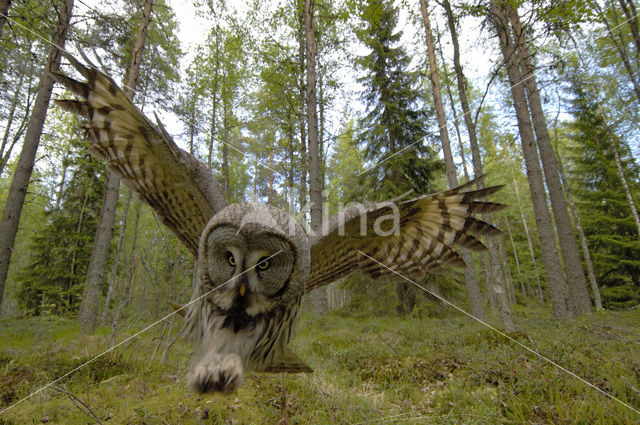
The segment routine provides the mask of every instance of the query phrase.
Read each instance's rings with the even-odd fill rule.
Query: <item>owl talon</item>
[[[234,354],[228,354],[226,355],[215,355],[208,363],[201,362],[188,374],[188,383],[190,388],[199,393],[217,392],[230,393],[236,390],[243,383],[243,367],[240,358]]]

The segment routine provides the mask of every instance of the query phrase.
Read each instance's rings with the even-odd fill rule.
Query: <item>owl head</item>
[[[254,316],[267,312],[279,305],[287,305],[300,299],[304,291],[304,286],[309,274],[310,258],[308,239],[302,227],[288,214],[274,207],[256,203],[239,203],[227,207],[212,217],[203,231],[199,243],[199,259],[200,279],[205,291],[221,286],[211,294],[212,301],[221,311],[229,311],[241,304],[247,314]]]

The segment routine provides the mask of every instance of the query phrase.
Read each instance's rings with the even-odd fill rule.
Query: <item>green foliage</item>
[[[45,225],[30,241],[31,262],[15,276],[19,286],[17,297],[20,306],[29,313],[36,315],[46,312],[57,314],[74,313],[78,308],[97,224],[98,216],[102,199],[104,166],[97,160],[86,153],[87,143],[80,129],[76,118],[70,115],[62,115],[58,113],[54,134],[50,136],[59,143],[63,141],[67,151],[62,160],[63,173],[56,205],[49,205],[45,212]]]
[[[597,100],[575,79],[572,84],[575,95],[573,102],[573,111],[575,119],[572,125],[574,142],[571,173],[584,230],[587,237],[599,282],[603,289],[603,304],[619,308],[635,303],[640,294],[640,241],[638,237],[637,230],[614,158],[613,146],[615,142],[620,153],[623,171],[629,183],[633,196],[637,199],[640,193],[637,177],[640,172],[605,119]],[[624,287],[607,291],[605,287]]]
[[[417,75],[408,71],[410,58],[402,47],[397,45],[402,31],[397,31],[398,9],[388,0],[371,0],[357,7],[363,25],[355,30],[359,40],[371,51],[365,56],[358,57],[355,62],[366,74],[358,79],[366,88],[363,98],[368,109],[367,115],[358,122],[357,138],[365,147],[364,152],[367,159],[375,163],[392,156],[378,167],[368,172],[369,184],[375,187],[379,198],[389,198],[411,189],[419,193],[424,193],[432,189],[431,184],[434,174],[442,169],[442,164],[436,160],[433,150],[423,143],[428,134],[425,123],[429,117],[426,112],[427,108],[422,95],[417,89]]]
[[[275,424],[285,416],[289,424],[381,423],[385,422],[445,424],[529,423],[590,424],[601,425],[634,423],[638,414],[486,328],[450,311],[445,319],[396,319],[332,313],[320,319],[303,313],[292,348],[315,369],[314,374],[280,375],[250,374],[236,395],[197,395],[186,390],[184,380],[192,347],[180,340],[169,351],[166,363],[159,361],[165,344],[161,330],[155,327],[58,383],[85,402],[106,422],[160,424],[169,423],[192,424],[236,423],[241,424]],[[510,335],[636,409],[640,408],[640,399],[634,389],[640,387],[636,360],[640,355],[638,348],[640,310],[600,314],[558,325],[544,311],[518,310],[517,325],[526,330]],[[45,317],[0,321],[0,406],[6,407],[108,348],[108,328],[99,328],[96,336],[78,335],[78,324],[71,320]],[[65,395],[49,388],[5,412],[0,418],[8,424],[39,423],[45,416],[51,424],[85,424],[90,421]],[[118,342],[143,327],[140,323],[118,337]],[[151,358],[157,345],[159,354]]]

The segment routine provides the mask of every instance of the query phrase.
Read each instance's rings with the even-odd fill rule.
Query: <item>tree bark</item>
[[[524,89],[522,85],[523,79],[517,60],[517,51],[509,30],[509,21],[503,7],[498,5],[497,0],[490,0],[490,5],[492,16],[499,38],[500,47],[506,63],[508,77],[512,94],[523,151],[536,222],[542,250],[543,261],[551,297],[553,314],[557,321],[572,318],[572,313],[568,306],[567,296],[568,292],[560,263],[552,224],[544,189],[541,170]]]
[[[208,148],[207,164],[211,169],[213,165],[213,147],[217,130],[216,119],[217,107],[218,99],[217,101],[218,82],[219,60],[219,27],[216,25],[215,53],[214,71],[212,93],[212,108],[210,132],[210,142]]]
[[[559,170],[569,207],[578,234],[587,270],[587,274],[594,298],[594,303],[597,310],[602,310],[602,306],[601,297],[595,273],[594,265],[590,253],[586,237],[574,202],[573,201],[568,182],[561,166]]]
[[[445,114],[442,99],[435,55],[435,49],[426,0],[420,0],[421,9],[425,31],[429,65],[429,74],[431,82],[438,124],[445,162],[445,168],[450,188],[456,187],[458,182],[449,139]],[[466,249],[461,249],[462,257],[466,264],[465,277],[472,314],[482,320],[485,316],[482,307],[482,300],[476,274],[472,253]],[[514,329],[509,305],[504,288],[501,274],[492,262],[486,273],[487,283],[493,279],[491,287],[497,297],[500,315],[504,326],[508,332]]]
[[[634,199],[632,194],[625,174],[620,155],[618,144],[618,140],[609,126],[605,124],[606,126],[613,152],[617,173],[622,182],[623,188],[629,204],[631,212],[635,222],[638,234],[640,237],[640,216],[636,207]],[[598,111],[606,124],[605,116],[600,105],[598,105]]]
[[[475,178],[483,175],[483,169],[475,124],[472,119],[466,91],[467,83],[460,62],[460,53],[456,27],[451,6],[448,0],[444,0],[443,5],[445,10],[454,48],[454,65],[459,95],[463,110],[464,119],[470,141],[473,168]],[[486,238],[489,256],[487,266],[487,284],[496,295],[499,312],[506,330],[512,332],[515,328],[513,323],[511,310],[505,289],[505,285],[498,251],[493,238]],[[427,28],[428,17],[425,0],[421,0],[425,28]],[[491,217],[485,214],[482,218],[486,221],[491,221]],[[478,185],[479,189],[483,188],[482,181]],[[428,41],[431,35],[427,34]],[[435,67],[435,57],[433,65]]]
[[[306,114],[305,107],[306,92],[305,75],[305,61],[306,55],[304,16],[304,0],[298,0],[299,5],[299,29],[298,33],[299,41],[299,52],[298,52],[300,68],[299,73],[299,101],[300,105],[299,124],[300,147],[301,151],[300,158],[300,176],[299,203],[300,211],[306,211],[307,197],[307,143],[305,115]],[[306,222],[306,217],[301,217],[302,222]]]
[[[229,159],[229,147],[228,149],[229,137],[229,105],[227,99],[223,99],[223,141],[221,149],[222,151],[222,166],[223,188],[223,195],[226,201],[230,203],[230,182]]]
[[[5,130],[0,147],[0,174],[1,176],[8,162],[14,147],[22,135],[26,127],[31,106],[29,99],[28,95],[23,118],[18,128],[15,133],[11,138],[11,142],[9,142],[12,126],[18,104],[20,100],[20,94],[23,87],[23,83],[26,72],[20,74],[19,81],[16,86],[13,98],[11,102],[9,113],[6,119]]]
[[[540,301],[541,305],[544,306],[544,298],[542,289],[534,251],[533,246],[525,215],[523,210],[521,206],[521,199],[520,199],[515,178],[514,181],[514,186],[518,204],[519,206],[522,221],[525,232],[526,237],[534,271],[536,278],[538,294]]]
[[[636,57],[640,56],[640,38],[638,13],[636,9],[635,5],[632,0],[619,0],[620,5],[623,10],[624,14],[627,19],[629,26],[634,42],[636,49]]]
[[[568,302],[575,316],[593,311],[587,287],[587,283],[569,213],[563,189],[558,166],[548,130],[534,72],[534,67],[528,50],[526,38],[516,9],[508,7],[509,16],[514,32],[514,38],[517,42],[518,56],[520,60],[523,79],[528,98],[538,148],[551,201],[551,205],[555,222],[563,260],[569,292]]]
[[[309,182],[311,227],[313,232],[320,231],[322,225],[322,185],[320,165],[320,150],[318,132],[316,85],[316,53],[314,23],[314,0],[305,0],[304,13],[306,41],[306,73],[307,77],[306,92],[307,123],[308,135],[309,163]],[[328,308],[327,301],[326,287],[321,287],[312,292],[312,307],[315,314],[325,314]]]
[[[13,0],[0,0],[0,37],[2,34],[3,28],[5,24],[7,19],[6,20],[5,16],[8,16],[8,11],[11,5],[12,1]]]
[[[110,277],[105,300],[99,323],[102,324],[106,323],[107,314],[114,295],[117,278],[117,271],[124,244],[126,231],[128,222],[128,213],[131,201],[133,196],[133,192],[129,190],[127,196],[122,214],[122,223],[120,227],[118,241],[111,269]]]
[[[84,333],[93,332],[97,324],[99,309],[99,301],[101,290],[104,284],[118,199],[120,180],[119,174],[108,170],[106,188],[100,212],[96,234],[87,273],[87,281],[79,311],[78,320]],[[132,61],[126,73],[126,84],[123,91],[129,99],[133,100],[140,67],[153,4],[153,0],[146,0],[142,12],[142,17],[132,56]]]
[[[597,1],[591,2],[598,11],[602,21],[607,29],[611,41],[618,52],[623,63],[623,65],[628,74],[630,80],[633,86],[635,93],[640,101],[640,85],[635,71],[632,66],[625,47],[624,41],[618,41],[615,36],[609,22],[606,17],[604,12]]]
[[[5,205],[0,226],[0,305],[2,301],[5,284],[8,274],[12,251],[26,194],[33,169],[36,155],[50,100],[54,82],[49,72],[57,72],[60,64],[60,54],[56,46],[64,46],[68,30],[73,7],[73,0],[66,0],[59,9],[58,24],[52,38],[53,47],[49,55],[48,64],[41,77],[32,113],[30,118],[16,170]]]

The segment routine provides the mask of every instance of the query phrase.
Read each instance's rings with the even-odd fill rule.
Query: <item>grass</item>
[[[456,314],[441,318],[362,317],[334,312],[320,319],[303,315],[292,348],[315,369],[315,374],[282,376],[253,374],[246,378],[244,387],[231,396],[193,394],[186,389],[184,376],[189,366],[193,347],[180,341],[171,348],[166,363],[161,364],[159,354],[151,361],[159,330],[155,328],[86,366],[61,382],[68,391],[92,409],[104,424],[356,424],[360,423],[497,424],[640,424],[640,415],[479,324]],[[640,310],[598,313],[566,323],[555,322],[541,311],[524,309],[516,310],[516,322],[520,330],[511,336],[640,411]],[[109,344],[108,329],[101,329],[93,335],[83,336],[73,320],[49,317],[0,320],[0,406],[8,406],[102,352]],[[71,401],[68,395],[48,388],[0,415],[0,424],[97,424]],[[131,328],[119,341],[139,330]]]

